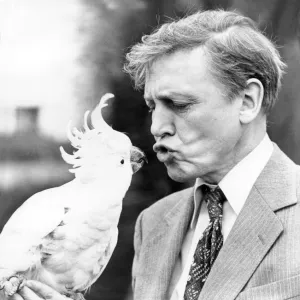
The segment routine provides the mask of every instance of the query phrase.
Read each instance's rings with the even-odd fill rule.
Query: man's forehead
[[[146,80],[144,90],[144,98],[146,102],[152,101],[155,99],[171,98],[172,97],[178,96],[182,93],[181,92],[180,90],[174,90],[173,86],[169,84],[168,79],[169,78],[165,78],[158,76],[159,77],[153,76],[151,76],[151,79]]]
[[[178,94],[179,92],[174,91],[172,87],[172,78],[174,79],[175,76],[179,76],[179,72],[178,65],[173,63],[172,58],[166,57],[155,61],[147,71],[145,79],[144,92],[144,96],[145,100],[152,99],[154,95],[160,95],[160,97],[169,97],[174,94]],[[174,72],[176,69],[178,72]]]
[[[165,54],[157,58],[146,67],[145,81],[145,85],[154,79],[155,81],[159,75],[159,77],[168,76],[171,74],[174,76],[181,74],[184,75],[187,70],[196,72],[200,69],[204,70],[208,69],[206,67],[209,62],[207,59],[207,55],[203,47],[197,47],[190,49],[183,49],[175,51],[169,54]]]
[[[189,97],[188,93],[192,84],[195,85],[203,84],[209,77],[207,66],[207,60],[202,49],[195,48],[188,51],[178,51],[168,55],[165,55],[154,61],[147,70],[145,78],[144,95],[145,100],[151,100],[154,98],[163,98],[185,97]]]

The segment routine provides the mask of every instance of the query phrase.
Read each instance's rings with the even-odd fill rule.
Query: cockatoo
[[[77,149],[72,155],[66,153],[62,147],[60,148],[63,159],[74,167],[70,170],[76,177],[71,181],[61,186],[46,190],[33,195],[19,207],[6,224],[0,236],[0,288],[3,296],[11,296],[19,290],[26,279],[37,280],[46,284],[62,294],[75,299],[83,299],[83,294],[98,278],[105,268],[112,254],[117,242],[118,231],[117,227],[122,207],[122,201],[130,185],[132,176],[143,164],[145,160],[145,155],[140,149],[133,147],[129,138],[124,134],[114,130],[104,121],[101,111],[108,99],[112,98],[113,94],[105,94],[91,114],[91,122],[94,128],[90,129],[87,122],[89,111],[84,114],[84,131],[80,131],[75,128],[68,126],[67,135],[73,147]]]

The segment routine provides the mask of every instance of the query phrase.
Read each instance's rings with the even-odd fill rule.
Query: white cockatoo
[[[102,108],[106,106],[106,101],[114,96],[106,93],[91,114],[91,122],[94,128],[90,129],[87,123],[89,111],[84,114],[84,132],[68,127],[68,137],[76,151],[71,155],[66,153],[62,147],[60,148],[63,159],[74,167],[70,171],[75,174],[75,179],[61,186],[49,189],[35,194],[16,210],[5,226],[0,236],[0,286],[2,297],[14,295],[22,286],[25,279],[37,280],[50,286],[62,294],[74,299],[83,298],[82,294],[95,282],[105,268],[117,243],[118,229],[117,227],[122,207],[122,201],[130,185],[132,176],[143,164],[145,160],[144,154],[140,149],[133,147],[129,138],[123,133],[114,130],[103,120],[101,112]]]

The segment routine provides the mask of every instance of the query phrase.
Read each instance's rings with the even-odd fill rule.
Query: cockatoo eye
[[[119,162],[123,165],[125,161],[124,159],[123,159]]]

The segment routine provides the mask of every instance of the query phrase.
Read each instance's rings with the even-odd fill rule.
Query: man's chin
[[[195,180],[195,177],[191,176],[191,175],[184,172],[184,171],[173,168],[171,168],[167,167],[167,172],[169,177],[173,180],[177,182],[183,183],[193,181],[191,180]]]

